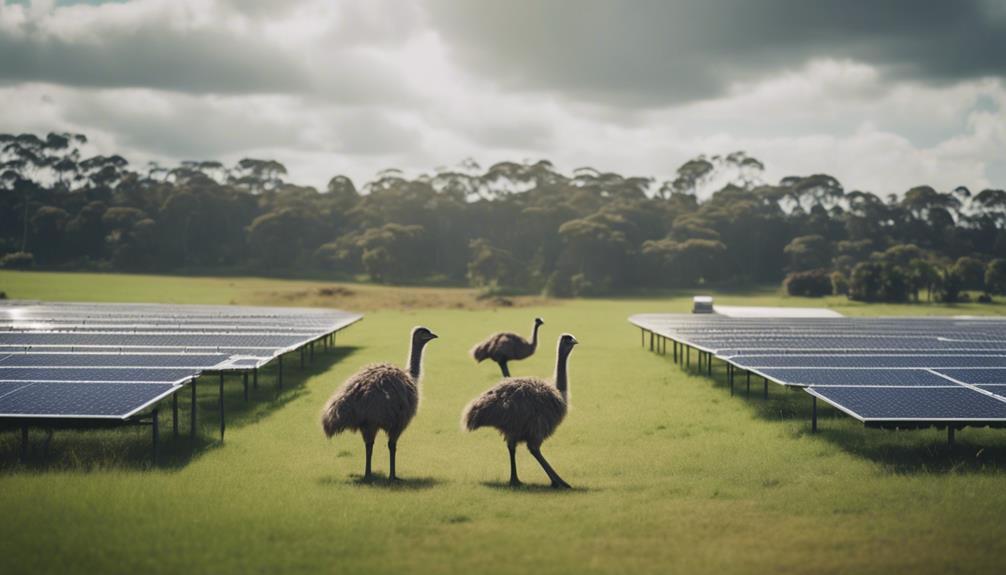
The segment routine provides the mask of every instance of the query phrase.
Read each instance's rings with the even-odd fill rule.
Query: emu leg
[[[561,488],[568,489],[572,487],[562,479],[549,464],[540,451],[540,446],[528,444],[528,448],[529,450],[542,467],[551,480],[551,484],[553,488]]]
[[[388,446],[390,462],[389,480],[394,481],[398,479],[396,475],[396,461],[397,437],[393,439],[389,439]]]
[[[499,365],[501,369],[503,377],[510,377],[510,373],[508,369],[507,361],[501,361],[500,360]]]
[[[510,478],[509,482],[512,487],[520,486],[521,484],[517,474],[516,461],[516,441],[507,441],[507,445],[509,453],[510,463]]]
[[[366,451],[366,459],[364,479],[369,481],[372,477],[372,458],[374,442],[376,434],[376,430],[366,428],[361,430],[364,439]]]

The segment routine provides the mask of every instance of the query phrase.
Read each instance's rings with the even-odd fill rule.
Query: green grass
[[[665,573],[669,572],[794,573],[893,573],[1000,572],[1006,539],[1001,517],[1006,509],[1006,430],[967,429],[959,433],[957,450],[949,453],[940,430],[892,432],[865,429],[848,418],[824,409],[818,435],[809,434],[809,398],[770,386],[770,399],[730,397],[721,372],[716,379],[686,374],[669,360],[640,348],[639,332],[625,321],[631,313],[687,310],[687,296],[546,302],[533,308],[378,310],[381,296],[400,303],[403,289],[370,288],[374,312],[339,337],[339,349],[301,372],[289,361],[290,388],[278,396],[267,373],[248,405],[241,400],[239,384],[229,383],[227,440],[215,441],[215,389],[201,387],[202,439],[171,439],[169,418],[162,419],[166,462],[156,470],[145,469],[150,440],[147,429],[57,433],[43,458],[44,432],[33,432],[30,463],[16,464],[17,439],[11,431],[0,434],[0,573],[77,572],[408,572]],[[531,486],[515,491],[502,486],[508,474],[505,444],[492,432],[461,433],[458,418],[465,403],[497,380],[495,365],[475,365],[465,354],[473,342],[495,329],[527,330],[534,315],[545,317],[544,337],[551,342],[561,330],[574,333],[581,342],[571,358],[572,411],[542,451],[576,490],[560,494],[544,488],[548,479],[525,450],[518,455],[521,478]],[[357,435],[325,439],[316,420],[323,402],[345,377],[367,361],[403,361],[408,328],[424,323],[442,336],[428,347],[422,408],[398,446],[402,486],[360,484],[364,446]],[[270,294],[309,294],[316,284],[276,280],[2,273],[0,287],[9,297],[75,300],[296,304],[299,300]],[[717,302],[749,305],[828,305],[848,314],[1004,313],[1003,305],[852,305],[840,299],[802,300],[764,292],[725,294]],[[554,355],[549,344],[538,356],[511,366],[515,374],[549,375]],[[386,472],[386,448],[375,449],[376,471]],[[468,298],[466,290],[441,290],[451,297]]]

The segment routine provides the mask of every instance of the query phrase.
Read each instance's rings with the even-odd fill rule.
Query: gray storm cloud
[[[245,155],[270,156],[290,164],[292,178],[319,186],[338,171],[363,180],[389,165],[420,172],[471,157],[483,162],[548,158],[564,169],[586,166],[663,178],[691,156],[744,149],[766,161],[771,176],[829,171],[851,187],[896,194],[922,182],[940,187],[1004,185],[1006,163],[1006,3],[1002,0],[841,2],[836,0],[512,1],[382,0],[133,0],[126,2],[0,1],[0,130],[87,132],[101,152],[169,162],[196,157],[232,161]]]
[[[756,78],[779,68],[794,67],[814,58],[850,58],[887,68],[893,76],[938,82],[1006,74],[1006,18],[997,1],[881,0],[861,3],[838,0],[730,0],[646,0],[630,3],[593,0],[462,2],[431,0],[432,19],[453,47],[452,55],[473,73],[485,74],[520,88],[567,92],[585,100],[656,105],[720,96],[731,83]]]

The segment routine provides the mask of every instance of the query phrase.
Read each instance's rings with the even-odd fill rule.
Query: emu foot
[[[555,489],[571,489],[570,485],[561,479],[558,479],[551,482],[551,487]]]

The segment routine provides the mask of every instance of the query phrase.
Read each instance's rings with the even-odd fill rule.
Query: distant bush
[[[937,299],[942,302],[947,303],[954,303],[963,300],[962,294],[963,290],[963,280],[957,271],[951,267],[943,270],[940,275],[939,284],[937,292]]]
[[[976,258],[964,256],[958,259],[954,265],[955,270],[960,277],[962,282],[963,289],[970,290],[985,290],[985,285],[986,266],[982,261]]]
[[[833,292],[832,278],[828,271],[823,269],[800,272],[793,272],[787,275],[783,283],[784,288],[787,294],[793,296],[818,297],[829,295]]]
[[[988,293],[1002,294],[1006,293],[1006,259],[994,259],[987,265],[985,273],[985,288]]]
[[[568,276],[563,275],[558,272],[553,272],[548,279],[544,288],[544,294],[549,297],[565,298],[572,296],[572,290]]]
[[[889,263],[872,262],[860,262],[853,268],[848,287],[848,299],[862,301],[878,301],[899,302],[908,301],[910,286],[907,275],[902,268]]]
[[[28,252],[12,252],[4,255],[0,260],[0,268],[9,269],[15,269],[20,270],[29,269],[34,266],[34,257],[32,253]]]
[[[979,303],[993,303],[993,299],[992,299],[991,295],[987,294],[988,293],[983,293],[978,296],[976,301]]]
[[[838,271],[836,271],[831,274],[831,279],[832,291],[834,295],[848,295],[849,284],[848,280],[844,274]]]

